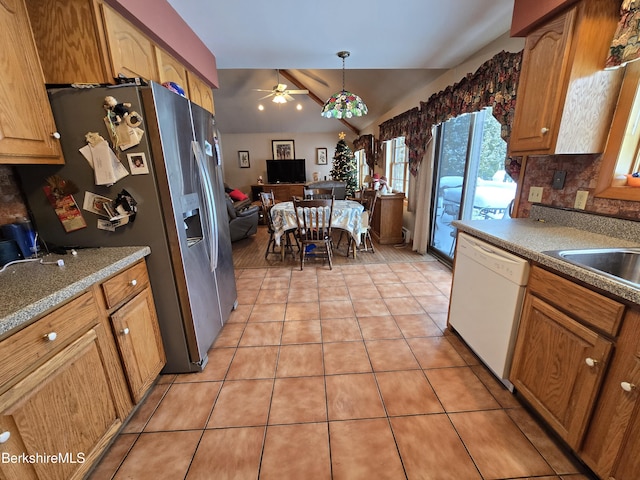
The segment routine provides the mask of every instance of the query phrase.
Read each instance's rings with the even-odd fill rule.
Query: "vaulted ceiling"
[[[409,94],[431,82],[445,70],[455,67],[509,30],[514,0],[400,0],[393,2],[378,0],[325,0],[321,2],[282,0],[275,3],[252,0],[168,0],[216,57],[220,88],[214,91],[216,115],[222,133],[333,132],[344,128],[338,120],[321,118],[319,105],[307,95],[296,95],[294,101],[284,104],[274,104],[270,98],[259,100],[267,94],[253,89],[270,89],[278,83],[277,69],[285,70],[289,78],[278,78],[292,89],[306,88],[323,101],[342,88],[342,61],[335,53],[346,49],[352,53],[346,60],[345,88],[361,96],[369,108],[369,115],[348,120],[357,129],[364,129]],[[258,110],[259,103],[265,107],[263,111]]]

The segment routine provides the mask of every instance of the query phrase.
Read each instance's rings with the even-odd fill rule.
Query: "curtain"
[[[354,150],[364,150],[365,154],[366,162],[372,172],[376,162],[376,158],[375,139],[373,135],[367,134],[368,135],[363,135],[357,138],[353,141]]]
[[[610,51],[605,65],[605,69],[614,69],[625,65],[640,58],[640,0],[624,0],[621,7],[621,17],[619,22],[610,47]]]
[[[522,52],[514,53],[502,51],[479,67],[474,74],[469,74],[461,81],[432,96],[425,102],[420,102],[420,106],[412,109],[382,123],[379,127],[380,131],[379,136],[380,142],[404,135],[408,151],[409,166],[412,175],[417,176],[426,148],[432,138],[432,127],[461,114],[475,112],[489,106],[493,107],[493,114],[502,126],[501,136],[508,142],[510,136],[516,101],[516,92],[522,60]],[[518,159],[507,158],[505,164],[509,173],[517,169],[511,164]]]
[[[432,180],[435,150],[434,146],[435,142],[431,141],[428,144],[417,175],[415,178],[415,188],[410,188],[410,203],[415,202],[415,220],[413,236],[413,250],[424,255],[427,251],[430,235],[430,215],[432,192]]]

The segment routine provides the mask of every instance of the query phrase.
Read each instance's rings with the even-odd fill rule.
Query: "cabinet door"
[[[527,293],[523,310],[523,315],[519,329],[510,379],[518,391],[568,444],[578,450],[600,385],[611,348],[610,342],[535,296]]]
[[[187,71],[189,97],[193,102],[209,111],[215,115],[213,96],[212,90],[209,86],[193,73],[189,71]]]
[[[150,289],[147,288],[112,314],[111,319],[117,344],[123,361],[128,382],[134,402],[138,403],[155,380],[165,363],[165,357],[154,304]]]
[[[183,65],[173,57],[166,52],[156,46],[156,57],[158,66],[159,80],[160,83],[169,82],[173,82],[182,87],[185,92],[185,96],[189,99],[188,90],[187,71]]]
[[[111,59],[112,75],[116,78],[120,74],[130,77],[139,77],[149,80],[158,80],[154,48],[151,41],[126,20],[105,5],[103,7],[104,26]]]
[[[42,460],[32,463],[0,466],[1,471],[8,480],[21,480],[34,477],[56,479],[82,478],[122,424],[116,414],[107,377],[97,342],[98,334],[97,327],[88,332],[16,384],[0,396],[0,429],[10,434],[9,439],[2,444],[2,452],[11,455],[55,455],[57,461]]]
[[[515,152],[538,151],[550,150],[557,135],[564,95],[569,58],[569,41],[577,10],[573,8],[535,31],[526,39],[518,88],[517,104],[509,150]]]
[[[626,389],[622,386],[633,385],[640,386],[640,310],[630,310],[625,317],[621,332],[603,386],[602,391],[580,455],[594,471],[603,478],[609,478],[616,459],[624,444],[626,432],[636,430],[629,437],[631,443],[640,433],[640,426],[628,428],[638,414],[640,394],[638,388]],[[636,472],[640,472],[640,464],[636,464]],[[620,461],[625,466],[630,459]],[[621,479],[633,477],[627,476],[615,477]],[[636,443],[636,458],[639,451]]]
[[[0,72],[0,163],[11,164],[29,164],[36,163],[59,164],[64,163],[59,142],[53,135],[56,130],[44,84],[44,80],[34,40],[30,32],[30,25],[23,0],[1,0],[0,5],[0,45],[0,64],[2,68]]]
[[[636,384],[636,407],[632,422],[627,433],[627,438],[612,476],[610,480],[637,480],[640,470],[640,416],[639,407],[637,399],[638,394],[637,392],[638,384]]]

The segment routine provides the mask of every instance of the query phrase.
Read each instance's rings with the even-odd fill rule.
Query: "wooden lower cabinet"
[[[34,478],[49,479],[81,479],[121,427],[122,421],[117,415],[109,379],[103,363],[99,338],[103,333],[101,325],[97,325],[83,335],[3,393],[0,397],[0,430],[5,441],[2,445],[2,454],[8,457],[0,463],[0,476],[8,480],[21,480]]]
[[[595,412],[580,453],[585,462],[603,479],[634,480],[640,476],[640,319],[640,310],[632,309],[625,316],[619,339],[617,343]]]
[[[382,195],[378,196],[374,210],[372,225],[372,234],[376,241],[381,244],[395,244],[402,243],[402,228],[404,201],[404,193],[395,193],[388,195]]]
[[[257,184],[251,186],[252,194],[252,201],[260,201],[259,193],[264,191],[265,192],[273,191],[274,197],[278,202],[291,201],[293,196],[304,197],[304,184],[290,184],[282,183],[280,184]]]

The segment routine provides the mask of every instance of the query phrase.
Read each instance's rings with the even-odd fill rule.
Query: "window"
[[[397,137],[392,140],[385,142],[386,154],[386,176],[389,184],[393,192],[404,192],[408,198],[408,192],[409,174],[407,150],[404,141],[404,137]]]
[[[355,156],[357,169],[357,173],[358,185],[362,186],[364,182],[364,178],[368,175],[370,175],[370,171],[369,167],[366,162],[366,155],[364,149],[360,149],[355,152]]]

